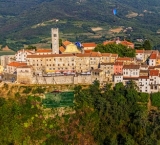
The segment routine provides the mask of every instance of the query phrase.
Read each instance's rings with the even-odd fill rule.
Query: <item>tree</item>
[[[36,49],[35,50],[37,49],[36,46],[29,45],[27,48],[24,48],[30,50]]]
[[[121,57],[135,57],[135,50],[127,47],[128,46],[121,45],[123,44],[119,44],[113,43],[115,44],[106,44],[108,45],[98,44],[97,47],[93,50],[97,52],[98,52],[98,51],[102,53],[107,53],[105,52],[110,53],[116,53]]]
[[[143,44],[143,48],[146,50],[151,50],[152,49],[151,44],[149,40],[145,40]]]

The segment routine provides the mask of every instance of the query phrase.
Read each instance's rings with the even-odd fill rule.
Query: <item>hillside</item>
[[[157,49],[160,44],[160,38],[159,34],[160,30],[159,26],[160,22],[159,16],[160,16],[159,9],[160,11],[160,1],[156,0],[148,1],[150,0],[137,0],[139,1],[131,0],[130,1],[124,0],[65,0],[30,0],[26,1],[22,0],[14,0],[14,2],[10,0],[5,1],[0,1],[0,43],[3,45],[9,44],[12,49],[16,50],[20,48],[25,44],[44,43],[50,44],[50,29],[53,27],[58,27],[60,30],[60,37],[63,39],[67,39],[71,41],[95,41],[99,43],[107,39],[112,39],[116,37],[125,38],[129,39],[132,41],[136,42],[136,39],[147,39],[151,40],[153,46]],[[114,8],[117,9],[117,14],[113,15],[112,11]],[[111,31],[117,28],[122,28],[119,32]]]
[[[155,145],[159,145],[160,141],[160,128],[159,130],[160,120],[159,116],[160,114],[160,105],[159,97],[160,93],[154,93],[150,95],[145,93],[139,93],[134,88],[134,83],[128,83],[127,87],[120,83],[116,84],[111,90],[111,84],[107,84],[102,88],[99,87],[99,82],[94,80],[94,83],[88,87],[76,86],[74,88],[74,94],[75,94],[73,106],[61,107],[45,108],[43,105],[42,97],[44,97],[44,92],[50,92],[56,89],[64,90],[66,88],[68,89],[74,86],[41,85],[29,86],[25,85],[5,84],[0,83],[1,92],[0,103],[0,142],[4,145],[17,145],[21,144],[28,145],[64,145],[68,144],[85,145]],[[57,93],[54,99],[58,97]]]

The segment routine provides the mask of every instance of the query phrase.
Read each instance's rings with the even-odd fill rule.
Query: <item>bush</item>
[[[32,88],[28,87],[27,86],[25,90],[23,90],[23,93],[28,94],[31,92]]]
[[[149,94],[145,93],[139,93],[138,98],[138,102],[144,102],[144,103],[148,102]]]
[[[151,94],[151,102],[153,106],[160,107],[160,92],[156,93]]]

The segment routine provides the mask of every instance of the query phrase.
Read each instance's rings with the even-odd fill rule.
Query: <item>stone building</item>
[[[17,81],[18,83],[27,84],[32,84],[33,76],[33,72],[34,74],[32,66],[20,66],[18,67],[17,68]]]

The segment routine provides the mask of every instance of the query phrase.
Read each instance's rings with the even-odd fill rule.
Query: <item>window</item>
[[[54,37],[57,37],[57,34],[53,34]]]

